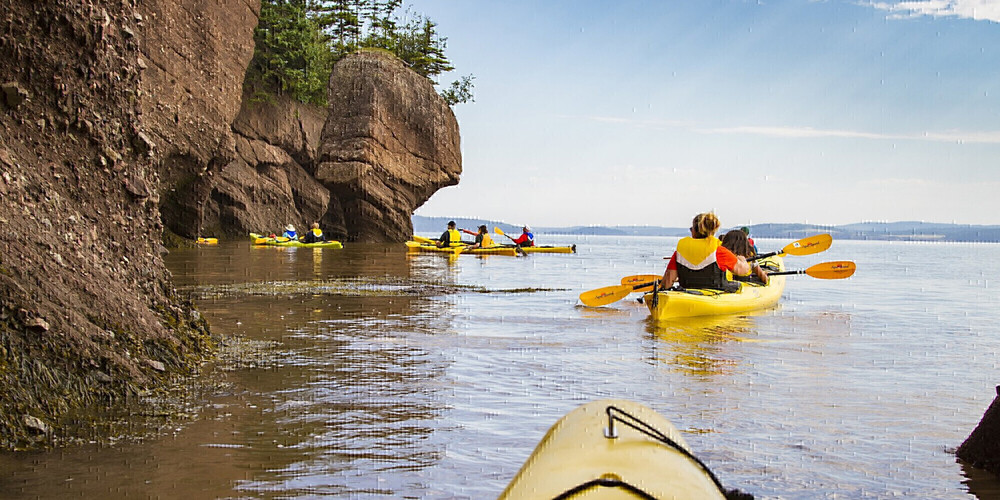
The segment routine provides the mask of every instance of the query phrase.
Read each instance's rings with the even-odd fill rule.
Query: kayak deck
[[[716,290],[688,289],[683,291],[649,292],[643,295],[642,302],[646,304],[653,319],[657,321],[683,317],[735,314],[771,307],[778,303],[785,285],[785,276],[771,276],[768,285],[743,283],[738,292],[727,293]],[[781,257],[771,257],[762,260],[761,264],[783,271],[785,266]]]
[[[668,420],[644,405],[632,401],[608,399],[587,403],[569,412],[552,426],[501,495],[499,499],[570,498],[677,498],[724,499],[722,488],[714,474],[699,460],[693,456],[677,428]],[[615,437],[607,437],[608,429],[613,429]]]
[[[307,243],[296,240],[290,240],[282,241],[282,239],[269,237],[254,233],[250,233],[251,242],[255,245],[266,246],[289,247],[325,248],[341,249],[343,246],[341,242],[333,240],[329,241],[311,243]]]
[[[415,241],[406,241],[407,250],[412,253],[418,252],[441,253],[455,255],[463,254],[482,255],[501,255],[515,257],[518,255],[517,250],[511,247],[498,246],[472,249],[463,247],[437,247],[436,245],[423,243]]]

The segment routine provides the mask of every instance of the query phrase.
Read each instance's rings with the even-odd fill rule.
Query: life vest
[[[296,232],[294,231],[288,231],[286,230],[283,234],[283,236],[291,240],[293,240],[297,239],[296,236]]]
[[[534,246],[533,237],[534,239],[533,233],[527,232],[521,235],[517,238],[513,239],[513,241],[516,245],[523,246]]]
[[[494,242],[489,234],[484,233],[481,238],[480,245],[483,248],[490,247],[494,246]]]
[[[317,228],[313,228],[315,229],[311,229],[311,231],[314,237],[320,239],[324,236],[321,230]]]
[[[461,233],[456,229],[448,229],[447,232],[449,236],[449,246],[459,246],[463,245],[461,242]]]
[[[677,244],[677,265],[678,281],[683,288],[696,288],[713,289],[732,292],[739,290],[739,284],[728,279],[727,272],[721,269],[716,260],[716,252],[721,243],[719,239],[713,236],[698,239],[689,237],[682,238]]]

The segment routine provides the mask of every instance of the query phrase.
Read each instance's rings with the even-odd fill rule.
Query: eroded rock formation
[[[332,78],[330,112],[282,102],[259,106],[242,98],[242,79],[251,56],[259,3],[255,0],[206,0],[199,2],[108,0],[51,1],[5,0],[0,19],[0,200],[0,361],[0,448],[26,446],[64,434],[66,417],[75,409],[118,402],[145,388],[159,387],[174,374],[191,372],[212,348],[206,324],[191,304],[177,297],[162,261],[163,220],[175,233],[194,238],[207,229],[245,237],[245,231],[320,220],[331,235],[349,240],[402,241],[411,235],[410,215],[439,188],[457,183],[461,168],[457,121],[429,82],[386,54],[366,53],[343,59]]]
[[[462,170],[458,124],[449,106],[435,91],[430,81],[405,67],[397,57],[378,51],[366,51],[338,61],[330,78],[329,114],[322,133],[319,162],[314,175],[341,204],[347,233],[356,241],[404,241],[412,235],[411,214],[440,188],[457,184]]]
[[[191,238],[201,235],[206,205],[220,170],[236,158],[236,142],[231,126],[240,110],[243,80],[254,49],[252,36],[260,9],[259,0],[208,0],[194,3],[156,0],[138,2],[137,13],[142,19],[139,44],[143,52],[137,62],[144,70],[141,81],[140,105],[147,132],[153,145],[161,182],[157,187],[162,197],[161,207],[164,222],[177,234]]]
[[[304,228],[308,223],[319,221],[327,236],[338,239],[348,239],[339,203],[312,175],[321,131],[326,115],[325,111],[279,96],[261,100],[251,99],[248,94],[233,126],[236,136],[236,158],[222,169],[212,186],[202,222],[203,232],[244,238],[248,232],[277,231],[288,222]]]
[[[0,110],[0,236],[0,408],[0,446],[10,449],[61,434],[61,422],[73,409],[119,401],[145,386],[156,386],[172,373],[190,371],[207,351],[209,340],[205,323],[191,305],[177,298],[161,259],[160,176],[152,152],[156,136],[145,127],[140,109],[143,62],[139,47],[147,19],[129,0],[52,1],[6,0],[0,10],[0,79],[5,89]],[[248,44],[249,31],[241,42]]]
[[[957,450],[957,457],[976,467],[984,469],[1000,475],[1000,386],[997,386],[997,396],[986,411],[979,424]]]
[[[430,81],[407,69],[398,58],[380,51],[366,51],[349,56],[337,63],[330,81],[330,105],[324,111],[279,96],[261,100],[244,95],[242,108],[234,124],[236,157],[216,172],[210,171],[201,176],[203,189],[189,196],[203,198],[201,209],[184,212],[199,217],[197,222],[171,218],[175,214],[165,208],[165,219],[171,228],[176,224],[198,225],[203,233],[242,238],[249,232],[277,231],[288,222],[301,227],[318,220],[327,235],[340,240],[402,242],[412,236],[411,213],[440,188],[457,183],[462,169],[458,125],[450,108],[435,91]]]

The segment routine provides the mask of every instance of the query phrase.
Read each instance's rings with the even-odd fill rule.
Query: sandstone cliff
[[[339,202],[312,176],[321,130],[326,118],[326,111],[279,96],[263,100],[255,100],[246,95],[233,127],[236,138],[236,158],[222,169],[211,188],[202,223],[203,233],[245,238],[248,232],[278,231],[289,222],[303,228],[309,223],[319,221],[328,237],[343,240],[348,239]]]
[[[449,106],[435,92],[431,83],[404,66],[397,57],[378,51],[367,51],[337,62],[330,80],[329,114],[322,133],[319,163],[314,174],[340,202],[347,231],[352,239],[360,241],[404,241],[412,235],[411,214],[440,188],[458,183],[462,167],[458,124]]]
[[[975,467],[987,470],[995,474],[1000,474],[1000,385],[996,389],[997,395],[984,414],[979,424],[957,450],[955,455]]]
[[[340,240],[357,241],[402,242],[412,236],[411,214],[440,188],[458,183],[462,167],[458,124],[451,109],[434,89],[430,81],[405,67],[399,59],[382,51],[364,51],[337,62],[330,80],[328,109],[320,110],[280,97],[257,102],[244,95],[243,106],[232,128],[236,133],[236,157],[213,176],[211,171],[201,177],[208,180],[205,191],[193,195],[204,199],[197,224],[184,219],[173,220],[165,208],[165,222],[172,228],[177,224],[198,225],[203,233],[240,238],[252,232],[276,231],[289,222],[301,227],[318,220],[327,235]],[[182,226],[174,230],[192,237]]]
[[[0,12],[0,81],[5,91],[0,97],[0,227],[0,380],[0,446],[10,448],[60,436],[60,425],[73,409],[123,400],[144,386],[156,386],[173,372],[188,372],[208,348],[207,328],[193,307],[176,297],[160,256],[160,176],[152,153],[154,143],[141,115],[141,36],[146,20],[130,1],[103,0],[66,2],[6,0]]]
[[[207,202],[218,172],[236,157],[236,143],[231,127],[240,109],[244,76],[254,49],[252,37],[260,7],[259,0],[209,0],[197,2],[154,1],[139,2],[137,8],[144,21],[139,42],[142,52],[139,63],[144,70],[141,81],[140,108],[155,152],[157,169],[162,181],[157,187],[162,198],[161,207],[164,221],[171,230],[190,239],[200,236]]]
[[[461,168],[457,121],[429,82],[386,54],[364,53],[342,60],[331,79],[331,106],[321,111],[283,101],[263,105],[243,98],[242,79],[253,50],[252,34],[260,4],[255,0],[205,0],[198,2],[91,0],[43,2],[4,0],[0,19],[0,200],[0,365],[0,447],[11,448],[58,440],[75,409],[116,404],[147,388],[159,387],[174,374],[190,373],[212,348],[207,326],[191,304],[176,296],[161,257],[164,226],[191,238],[209,230],[243,238],[248,230],[275,229],[287,223],[321,221],[332,235],[348,240],[401,241],[411,236],[410,214],[438,188],[457,183]]]

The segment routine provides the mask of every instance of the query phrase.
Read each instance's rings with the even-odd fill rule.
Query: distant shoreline
[[[830,233],[835,239],[854,240],[932,242],[969,242],[1000,243],[1000,225],[980,225],[929,223],[913,221],[893,222],[864,222],[835,226],[800,224],[756,224],[748,226],[752,237],[767,238],[797,239],[819,233]],[[689,231],[685,228],[650,226],[570,226],[566,227],[532,227],[533,232],[545,234],[630,236],[687,236]],[[456,217],[428,217],[413,215],[414,232],[442,232],[449,220],[455,220],[459,227],[471,229],[483,224],[491,228],[498,227],[506,233],[520,234],[520,226],[497,221]]]

